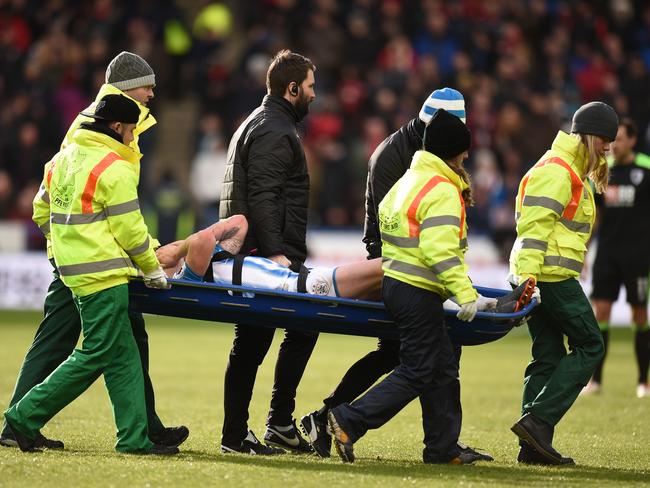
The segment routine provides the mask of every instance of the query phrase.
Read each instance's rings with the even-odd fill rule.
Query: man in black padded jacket
[[[406,172],[416,151],[422,149],[422,141],[425,127],[429,122],[436,110],[441,108],[465,121],[466,117],[464,99],[461,93],[451,88],[444,88],[435,91],[426,99],[418,115],[384,140],[375,150],[369,159],[366,198],[366,217],[363,242],[365,243],[369,259],[381,257],[381,238],[377,216],[379,204],[391,188]],[[369,353],[351,366],[334,390],[324,401],[321,409],[303,417],[301,423],[310,443],[318,455],[329,458],[331,446],[331,438],[326,428],[326,419],[327,411],[342,403],[350,403],[373,385],[381,376],[390,372],[399,364],[399,353],[400,341],[392,339],[379,339],[377,349]],[[492,460],[491,456],[477,452],[459,442],[460,451],[469,452],[478,460]],[[460,387],[458,383],[456,392],[457,414],[462,415],[460,407]],[[460,346],[455,346],[456,359],[460,359],[461,350]]]
[[[260,106],[240,125],[229,145],[227,167],[222,188],[220,204],[220,219],[243,213],[248,220],[249,228],[241,253],[265,257],[299,272],[306,257],[306,231],[309,195],[309,178],[304,151],[296,127],[308,112],[309,104],[315,99],[314,84],[315,67],[310,59],[284,49],[273,58],[267,73],[267,93]],[[269,446],[263,445],[248,428],[248,410],[257,371],[272,342],[274,330],[248,323],[235,326],[235,336],[225,375],[224,398],[224,421],[221,446],[222,452],[239,452],[258,455],[270,455],[284,452],[280,447],[297,452],[312,452],[311,446],[299,435],[293,418],[296,390],[318,337],[317,333],[287,330],[279,351],[270,408],[264,440]]]

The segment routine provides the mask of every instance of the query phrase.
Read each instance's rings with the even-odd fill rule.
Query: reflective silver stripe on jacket
[[[423,220],[419,227],[420,231],[437,226],[450,225],[460,227],[460,218],[450,215],[444,215],[442,216],[436,216],[427,218]],[[419,236],[413,237],[394,236],[386,233],[381,233],[381,238],[387,242],[401,248],[418,248],[420,241]]]
[[[51,222],[55,224],[70,225],[90,224],[99,221],[106,220],[106,215],[104,211],[86,214],[75,214],[51,213]]]
[[[69,225],[75,225],[88,224],[100,221],[106,220],[108,216],[112,217],[122,215],[139,209],[139,201],[136,199],[130,201],[106,207],[106,209],[99,212],[78,214],[51,213],[51,222],[56,224]]]
[[[546,251],[548,247],[548,243],[544,241],[532,238],[522,238],[522,244],[521,249],[534,249],[544,251]]]
[[[558,220],[568,229],[575,232],[585,233],[589,233],[591,228],[589,223],[585,223],[577,222],[562,217]]]
[[[407,237],[393,236],[388,234],[382,233],[381,236],[382,240],[401,248],[417,248],[419,245],[419,237]]]
[[[559,215],[563,213],[564,209],[564,205],[558,201],[553,199],[549,197],[541,196],[535,196],[525,195],[523,202],[523,206],[538,206],[546,208],[551,210],[555,212]]]
[[[119,204],[109,206],[106,208],[106,212],[109,217],[117,216],[135,211],[139,209],[139,203],[138,198],[130,201]]]
[[[50,223],[48,222],[45,223],[39,226],[39,228],[44,235],[48,235],[46,234],[50,233]]]
[[[93,262],[59,266],[58,268],[59,272],[62,276],[74,276],[84,274],[94,273],[127,267],[134,267],[133,263],[128,259],[122,258],[113,258],[108,260]]]
[[[450,215],[443,215],[441,216],[437,216],[431,217],[424,219],[420,225],[420,229],[421,231],[432,227],[444,225],[452,225],[460,227],[460,218]]]
[[[126,250],[126,253],[130,256],[135,256],[144,252],[148,250],[150,241],[148,235],[144,242],[140,245],[132,249]]]
[[[544,256],[544,265],[551,266],[557,266],[565,268],[580,273],[584,264],[579,261],[561,256]]]
[[[387,266],[387,268],[396,271],[421,277],[427,280],[438,283],[439,281],[437,277],[433,271],[408,263],[391,259],[383,258],[383,264]]]
[[[48,204],[50,203],[50,199],[49,194],[46,189],[42,184],[39,189],[39,193],[41,200]]]
[[[454,257],[446,259],[437,263],[432,266],[433,271],[437,274],[440,274],[447,270],[459,265],[463,264],[458,256],[454,256]]]

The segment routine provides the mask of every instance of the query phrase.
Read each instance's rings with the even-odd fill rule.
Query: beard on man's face
[[[299,95],[295,102],[294,106],[299,116],[299,120],[301,120],[308,114],[311,101],[304,93],[301,89]]]

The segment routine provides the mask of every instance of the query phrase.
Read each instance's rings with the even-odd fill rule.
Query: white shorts
[[[299,274],[266,258],[252,256],[244,257],[242,272],[242,286],[253,288],[298,292],[297,286]],[[306,282],[306,289],[308,294],[328,296],[334,297],[338,296],[335,277],[336,268],[316,267],[310,270]],[[214,283],[232,285],[232,278],[234,258],[212,262]]]

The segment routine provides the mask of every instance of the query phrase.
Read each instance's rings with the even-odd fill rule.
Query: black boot
[[[556,463],[551,462],[545,457],[540,454],[526,443],[520,440],[520,449],[517,458],[517,462],[522,464],[545,465],[555,465]],[[561,465],[576,465],[573,459],[569,457],[561,457]]]
[[[552,447],[553,427],[529,413],[526,413],[513,425],[511,429],[519,438],[530,446],[535,451],[545,459],[548,463],[557,465],[570,463],[563,461],[564,459],[574,461],[570,458],[565,458],[557,451]]]

